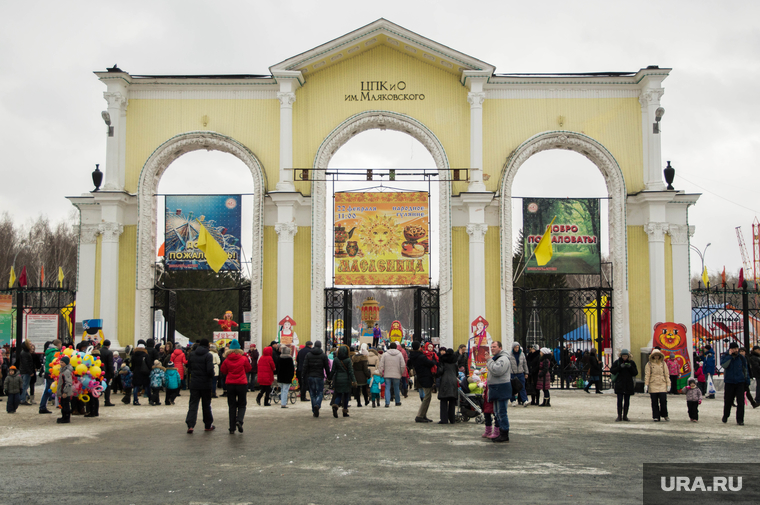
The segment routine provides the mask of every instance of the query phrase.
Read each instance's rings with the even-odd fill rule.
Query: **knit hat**
[[[204,339],[206,338],[202,339],[201,339],[198,345],[204,347],[209,347],[209,343],[208,339]]]
[[[691,378],[688,380],[688,384],[696,384],[697,382],[695,378]]]
[[[14,366],[10,366],[9,369],[10,370],[16,370],[18,369]]]
[[[548,348],[544,347],[540,349],[540,352],[544,354],[551,354],[551,352]]]
[[[140,349],[144,349],[145,347],[145,345],[143,344],[138,344],[136,348]]]
[[[240,344],[238,340],[237,339],[233,339],[230,344],[229,348],[232,349],[240,349]]]
[[[67,356],[65,355],[60,358],[60,360],[61,362],[67,365],[70,363],[70,358]]]
[[[420,342],[418,341],[414,341],[412,344],[412,349],[416,351],[420,349]]]
[[[731,342],[729,346],[729,349],[738,349],[739,347],[738,343],[734,342]]]
[[[315,342],[314,343],[314,347],[317,348],[322,348],[322,344],[321,341],[317,341]]]
[[[290,356],[290,347],[282,345],[280,350],[281,352],[281,356]]]
[[[174,363],[171,361],[170,360],[167,364],[167,367],[174,367]]]
[[[622,349],[620,355],[626,355],[630,356],[630,354],[628,349]]]
[[[153,366],[153,367],[160,366],[161,366],[161,362],[159,360],[155,360]]]
[[[128,369],[128,367],[126,363],[122,363],[121,367],[120,368],[124,369]]]

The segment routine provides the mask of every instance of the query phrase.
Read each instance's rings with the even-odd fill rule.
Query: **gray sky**
[[[677,172],[675,188],[704,194],[689,215],[697,230],[691,242],[701,249],[711,241],[706,262],[711,273],[738,271],[741,261],[734,228],[741,225],[751,254],[751,224],[760,207],[755,191],[759,179],[757,163],[760,153],[760,117],[755,92],[760,81],[760,35],[757,22],[760,7],[756,2],[642,1],[631,4],[609,1],[479,2],[470,4],[452,1],[315,2],[277,1],[219,2],[151,2],[4,2],[0,24],[0,210],[23,224],[43,213],[55,221],[65,218],[72,206],[63,197],[91,190],[90,174],[96,163],[105,164],[105,128],[99,113],[107,107],[102,95],[105,88],[91,72],[115,65],[133,74],[268,74],[268,67],[382,17],[433,40],[495,65],[497,73],[538,72],[633,71],[653,64],[674,69],[664,84],[663,165],[670,159]],[[567,160],[549,157],[535,169],[550,171]],[[226,170],[246,176],[237,162],[214,158]],[[165,192],[181,191],[171,183],[172,165],[160,189]],[[699,271],[699,257],[692,255],[692,272]],[[205,160],[188,158],[185,162],[200,166]]]

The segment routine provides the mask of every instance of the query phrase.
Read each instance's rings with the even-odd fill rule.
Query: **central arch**
[[[355,135],[371,129],[388,129],[408,134],[421,143],[432,156],[437,169],[448,169],[450,165],[443,146],[434,133],[423,124],[410,116],[388,111],[365,111],[349,118],[335,128],[324,140],[317,151],[314,162],[314,168],[326,170],[333,155]],[[326,279],[325,262],[323,256],[325,250],[326,216],[326,183],[323,172],[315,172],[312,189],[312,335],[324,335],[324,291]],[[453,343],[452,281],[451,266],[451,219],[450,215],[451,183],[447,181],[439,181],[439,188],[439,271],[441,344],[450,347]]]
[[[630,348],[630,333],[628,319],[627,259],[626,200],[627,194],[622,170],[612,154],[601,144],[592,138],[576,132],[564,131],[551,131],[538,134],[527,140],[511,153],[505,164],[502,173],[500,210],[501,230],[502,292],[504,296],[502,307],[502,321],[511,321],[513,302],[513,269],[512,212],[511,201],[514,178],[522,164],[533,155],[546,150],[555,149],[571,150],[584,156],[596,165],[604,177],[610,201],[608,210],[609,236],[609,248],[613,266],[613,304],[619,309],[613,311],[614,349]],[[510,324],[503,324],[502,337],[510,346],[514,339],[514,326]]]
[[[135,325],[136,339],[152,336],[151,309],[151,291],[154,281],[154,262],[156,247],[156,222],[157,204],[156,193],[160,179],[170,164],[184,154],[198,150],[215,150],[231,154],[241,160],[250,170],[253,178],[254,188],[253,219],[251,262],[251,309],[252,321],[257,322],[251,325],[251,341],[261,347],[261,311],[263,251],[263,206],[266,187],[266,175],[258,159],[246,146],[231,138],[214,132],[203,131],[183,133],[168,140],[162,144],[153,152],[144,165],[139,178],[138,191],[137,265],[136,282]]]

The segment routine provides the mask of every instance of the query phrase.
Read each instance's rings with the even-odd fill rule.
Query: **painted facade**
[[[269,76],[133,76],[117,69],[94,73],[102,82],[115,134],[107,139],[104,189],[68,199],[81,210],[77,317],[104,319],[104,333],[124,346],[151,335],[150,301],[156,245],[156,189],[162,173],[180,155],[201,149],[231,152],[249,167],[254,184],[252,291],[252,339],[259,343],[273,339],[275,323],[288,314],[297,320],[300,341],[319,338],[324,321],[326,183],[322,181],[294,182],[292,168],[326,168],[333,154],[354,135],[373,128],[403,131],[423,143],[439,168],[471,168],[469,183],[439,183],[439,264],[442,345],[466,343],[470,322],[481,315],[490,320],[489,332],[506,343],[512,342],[511,185],[516,173],[527,158],[546,149],[571,149],[591,159],[605,177],[609,195],[610,250],[614,267],[614,347],[636,350],[647,345],[654,324],[665,320],[689,324],[688,240],[694,229],[688,225],[687,210],[699,197],[664,189],[659,138],[652,128],[669,69],[650,67],[631,73],[553,75],[499,75],[494,67],[382,19],[271,67]]]

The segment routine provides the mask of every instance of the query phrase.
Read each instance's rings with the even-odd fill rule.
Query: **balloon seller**
[[[62,417],[58,422],[65,423],[70,423],[71,401],[76,400],[84,405],[93,400],[97,400],[105,389],[104,373],[99,356],[68,348],[56,354],[54,359],[50,364],[49,370],[51,378],[57,380],[51,386],[52,393],[59,397],[62,409]],[[90,410],[89,418],[97,416],[98,407],[94,402]]]

